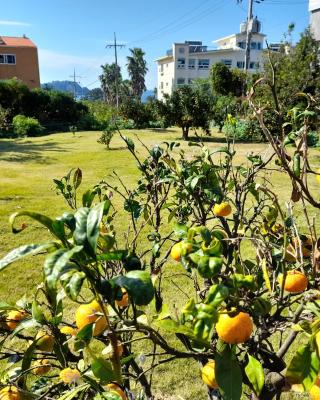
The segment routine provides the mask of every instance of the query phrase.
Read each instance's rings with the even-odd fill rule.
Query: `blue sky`
[[[113,62],[113,51],[104,47],[112,40],[114,30],[120,42],[126,43],[126,48],[119,50],[119,63],[125,76],[126,57],[131,47],[141,47],[145,51],[149,69],[146,80],[149,90],[156,86],[156,67],[154,60],[165,53],[172,43],[188,40],[201,40],[209,46],[213,46],[212,41],[223,36],[238,32],[240,22],[246,19],[247,0],[243,0],[240,6],[235,0],[92,0],[46,0],[12,0],[1,4],[0,35],[15,36],[27,35],[38,45],[41,82],[70,79],[74,69],[82,77],[76,79],[83,85],[92,88],[99,86],[98,78],[101,64]],[[270,43],[280,41],[289,24],[295,21],[296,27],[293,37],[295,41],[307,26],[309,21],[308,0],[260,0],[260,4],[254,3],[254,13],[262,22],[262,29]]]

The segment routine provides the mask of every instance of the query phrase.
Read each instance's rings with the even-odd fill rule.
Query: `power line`
[[[116,65],[115,72],[115,80],[116,98],[116,104],[117,110],[119,107],[119,101],[118,82],[119,77],[118,70],[118,65],[117,52],[118,46],[120,49],[126,47],[126,45],[124,44],[117,44],[116,34],[114,31],[114,43],[112,44],[108,44],[107,43],[106,48],[114,48],[115,56],[115,67]]]
[[[76,72],[74,67],[74,71],[73,75],[72,75],[68,77],[73,78],[74,88],[74,99],[76,99],[76,78],[77,78],[81,79],[82,77],[83,76],[76,75]]]

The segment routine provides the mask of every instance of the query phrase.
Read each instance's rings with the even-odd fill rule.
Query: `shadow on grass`
[[[67,152],[58,143],[54,142],[40,143],[38,144],[31,141],[26,141],[17,139],[10,141],[0,141],[0,161],[19,162],[24,162],[35,161],[39,163],[46,163],[44,164],[52,163],[55,159],[43,153],[47,151],[56,152]]]
[[[172,129],[158,128],[148,128],[148,130],[149,130],[156,133],[171,133],[176,132],[176,131]]]

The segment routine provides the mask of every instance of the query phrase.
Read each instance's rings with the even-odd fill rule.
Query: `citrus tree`
[[[179,143],[163,143],[150,149],[142,147],[147,156],[143,159],[132,140],[122,136],[131,155],[135,158],[140,175],[136,186],[130,188],[116,172],[80,196],[82,173],[79,169],[72,170],[64,178],[55,180],[56,191],[64,197],[70,209],[58,217],[53,218],[31,211],[19,211],[10,217],[13,234],[21,234],[27,227],[24,218],[31,218],[46,227],[53,239],[44,243],[27,244],[9,252],[0,262],[0,271],[26,256],[45,254],[42,283],[38,285],[32,298],[20,300],[14,305],[1,301],[0,355],[2,363],[0,399],[116,399],[153,399],[153,371],[165,363],[168,369],[178,359],[195,359],[200,366],[193,375],[201,377],[211,399],[233,399],[248,398],[271,399],[283,391],[294,390],[308,391],[315,397],[320,390],[317,379],[320,369],[319,346],[320,315],[317,285],[317,269],[319,253],[315,226],[298,226],[292,203],[283,206],[269,183],[270,170],[275,170],[274,151],[261,155],[249,153],[245,163],[239,164],[232,144],[211,151],[201,143],[197,143],[191,156],[179,147]],[[185,305],[177,309],[164,301],[164,267],[177,262],[186,268],[179,285],[192,281],[193,290],[187,291]],[[115,227],[126,224],[124,241]],[[302,338],[300,347],[295,345],[298,334]],[[115,205],[124,203],[121,212]],[[286,358],[289,348],[294,356]],[[304,173],[315,176],[311,169]],[[305,207],[305,218],[310,218]]]

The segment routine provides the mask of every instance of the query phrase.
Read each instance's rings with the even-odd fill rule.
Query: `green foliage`
[[[212,113],[212,119],[215,125],[219,126],[219,132],[221,132],[223,127],[225,124],[228,115],[234,115],[236,114],[238,109],[238,105],[235,98],[231,96],[217,96],[215,99],[213,106]]]
[[[105,145],[108,151],[110,148],[110,144],[113,137],[116,131],[116,127],[111,125],[104,129],[100,137],[97,141],[98,141],[98,143]]]
[[[246,73],[237,69],[231,69],[222,63],[217,63],[212,65],[210,72],[210,82],[212,86],[213,91],[216,95],[229,96],[227,95],[239,96],[243,95],[246,91],[246,83],[247,77]]]
[[[23,115],[16,115],[13,119],[13,125],[14,133],[18,136],[29,136],[27,137],[35,136],[39,136],[43,133],[44,129],[36,118],[28,117],[27,117]]]
[[[166,125],[176,125],[182,128],[182,136],[184,140],[188,140],[189,131],[192,127],[193,129],[202,128],[205,132],[209,132],[209,124],[211,112],[211,99],[207,96],[203,96],[195,87],[195,89],[190,86],[184,86],[174,90],[171,96],[165,96],[164,102],[157,102],[158,113],[164,120]]]
[[[141,48],[134,48],[130,50],[131,55],[126,58],[128,62],[127,67],[128,73],[131,79],[130,83],[132,90],[134,96],[135,96],[136,100],[140,101],[143,93],[146,89],[145,82],[145,76],[148,70],[146,62],[144,59],[145,54]]]

